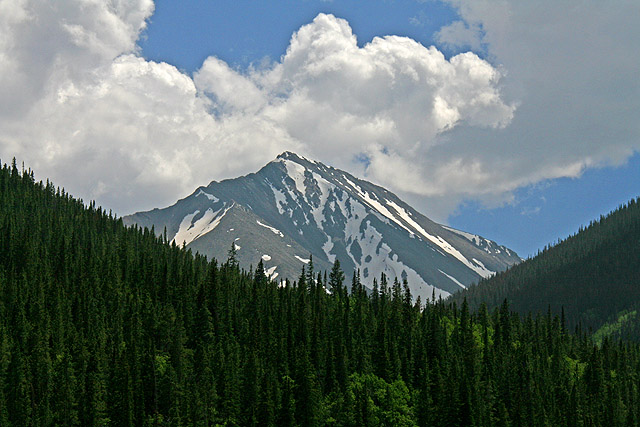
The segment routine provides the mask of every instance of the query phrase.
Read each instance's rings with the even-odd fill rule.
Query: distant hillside
[[[615,323],[626,310],[632,311],[640,302],[640,199],[636,199],[591,223],[588,227],[580,229],[578,233],[551,247],[546,248],[536,256],[508,270],[454,295],[450,299],[459,303],[466,297],[472,307],[478,307],[484,300],[490,308],[499,306],[505,298],[509,300],[512,309],[521,313],[551,310],[559,314],[563,307],[569,327],[581,323],[584,328],[598,329],[607,321]]]

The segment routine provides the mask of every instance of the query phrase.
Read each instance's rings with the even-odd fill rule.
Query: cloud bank
[[[494,183],[486,189],[497,194],[548,179],[579,176],[586,168],[621,164],[631,155],[640,149],[640,122],[636,118],[640,110],[640,81],[637,77],[640,67],[640,48],[637,42],[640,36],[637,18],[640,14],[640,3],[627,1],[607,3],[590,0],[578,3],[566,1],[554,2],[545,0],[540,2],[467,0],[446,0],[459,11],[461,19],[441,29],[436,37],[440,45],[454,47],[483,46],[489,58],[507,71],[502,81],[503,95],[506,99],[517,100],[518,109],[510,125],[499,132],[485,132],[465,127],[456,128],[446,136],[455,143],[442,147],[437,156],[452,158],[464,152],[463,159],[474,159],[481,171],[489,171],[487,177]]]
[[[255,170],[285,150],[291,150],[353,172],[409,197],[427,212],[443,220],[462,199],[505,200],[514,188],[544,179],[578,175],[587,166],[621,161],[638,147],[638,121],[628,121],[639,100],[633,65],[638,63],[637,48],[629,52],[635,27],[612,26],[621,43],[608,51],[596,31],[626,18],[609,6],[603,23],[587,13],[542,15],[532,6],[488,2],[452,3],[460,10],[461,20],[439,31],[441,45],[486,48],[488,61],[469,51],[447,58],[435,47],[426,47],[409,38],[392,36],[376,38],[360,47],[347,21],[323,13],[294,33],[285,54],[278,61],[244,70],[233,69],[216,57],[209,57],[192,77],[167,64],[142,59],[135,44],[154,8],[152,1],[112,2],[0,1],[0,157],[6,162],[14,156],[79,197],[93,199],[120,214],[169,204],[211,180],[232,177]],[[576,25],[589,19],[596,33],[581,40],[567,25]],[[530,30],[545,21],[541,35]]]

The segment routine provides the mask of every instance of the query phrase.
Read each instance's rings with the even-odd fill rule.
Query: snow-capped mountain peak
[[[382,274],[407,280],[414,296],[429,298],[433,294],[445,296],[521,260],[514,252],[482,237],[436,224],[385,189],[355,177],[348,173],[289,152],[284,152],[256,173],[234,179],[210,183],[169,208],[136,214],[125,218],[126,222],[146,226],[155,225],[155,230],[163,230],[165,226],[174,241],[210,256],[224,259],[230,244],[239,245],[238,255],[241,263],[255,265],[261,258],[271,277],[295,279],[310,253],[318,270],[328,270],[337,258],[347,273],[359,268],[363,283],[369,284]]]

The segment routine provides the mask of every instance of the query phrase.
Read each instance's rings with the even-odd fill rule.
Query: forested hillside
[[[260,263],[254,272],[241,271],[232,251],[224,263],[209,262],[155,236],[152,231],[123,227],[122,222],[92,205],[87,206],[49,184],[36,183],[30,172],[20,172],[14,165],[0,170],[0,426],[80,425],[85,426],[178,426],[182,425],[341,426],[637,425],[640,420],[639,346],[605,341],[598,348],[584,333],[568,334],[559,316],[518,316],[506,304],[493,311],[470,312],[466,303],[457,306],[440,301],[423,306],[413,303],[407,285],[381,277],[373,294],[368,296],[355,273],[349,294],[338,265],[327,275],[304,270],[297,282],[280,285],[266,279]]]
[[[636,199],[593,222],[587,228],[581,228],[578,233],[555,245],[546,248],[535,257],[465,290],[453,296],[451,300],[461,303],[465,297],[472,307],[479,307],[483,301],[490,307],[498,307],[506,297],[512,309],[521,313],[536,312],[545,312],[549,309],[560,314],[563,308],[569,327],[580,324],[585,328],[599,329],[606,321],[617,323],[619,316],[640,306],[640,199]],[[639,328],[630,326],[634,323],[625,322],[623,336],[640,340],[640,335],[634,335],[629,332]]]

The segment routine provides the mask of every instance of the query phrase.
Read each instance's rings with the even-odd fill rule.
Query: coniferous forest
[[[477,308],[484,302],[490,307],[499,307],[506,298],[512,309],[522,314],[532,312],[545,312],[549,309],[556,313],[564,311],[568,327],[572,328],[579,324],[586,329],[598,330],[611,336],[640,341],[640,322],[635,318],[640,301],[640,198],[628,202],[609,214],[591,222],[588,227],[581,227],[579,232],[553,246],[546,247],[537,256],[515,266],[455,295],[450,300],[461,304],[465,297],[472,308]]]
[[[413,301],[405,284],[382,276],[371,292],[366,292],[356,273],[347,281],[337,264],[330,272],[315,272],[311,264],[295,282],[280,284],[267,280],[260,262],[253,271],[241,271],[232,250],[224,263],[208,260],[169,243],[151,230],[124,227],[121,221],[92,204],[87,206],[49,183],[36,183],[31,172],[18,170],[15,163],[0,170],[0,426],[211,426],[215,425],[306,426],[525,426],[637,425],[640,419],[640,346],[604,338],[598,346],[581,328],[567,330],[565,318],[551,314],[518,315],[505,303],[490,311],[483,305],[471,312],[465,300],[458,304],[441,301]]]

